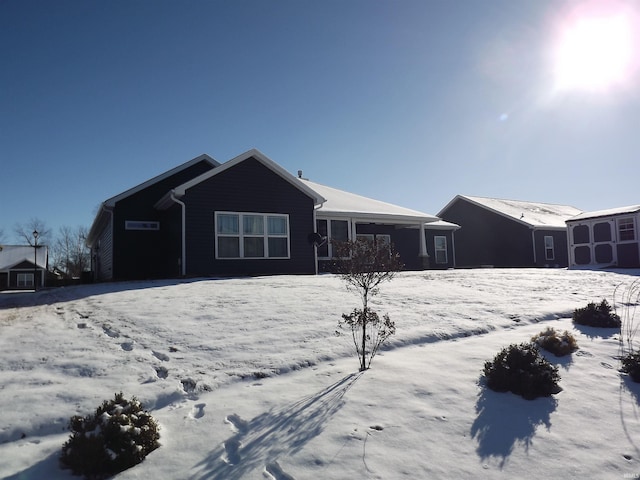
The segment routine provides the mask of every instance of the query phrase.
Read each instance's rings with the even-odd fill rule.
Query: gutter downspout
[[[535,235],[535,231],[536,231],[533,227],[531,230],[532,234],[532,238],[533,254],[533,260],[534,266],[537,266],[536,244]]]
[[[175,190],[171,190],[170,199],[181,206],[181,263],[180,267],[182,276],[186,276],[186,225],[185,227],[186,219],[186,207],[185,203],[176,198],[175,194]]]
[[[457,268],[457,264],[455,246],[455,231],[457,230],[452,230],[451,235],[452,244],[453,264],[453,268]]]

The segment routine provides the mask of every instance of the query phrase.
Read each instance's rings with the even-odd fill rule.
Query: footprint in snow
[[[125,351],[132,351],[134,347],[133,346],[134,342],[124,342],[120,344],[120,347]]]
[[[168,376],[168,369],[162,366],[158,366],[160,367],[154,367],[156,372],[157,376],[162,379],[166,379]]]
[[[265,468],[265,473],[268,474],[271,479],[276,480],[296,480],[292,476],[284,472],[276,460],[275,462],[269,463]]]
[[[246,433],[248,429],[248,422],[236,414],[231,414],[225,418],[225,422],[231,424],[232,431],[239,433]]]
[[[234,437],[224,442],[224,447],[225,451],[222,457],[224,462],[230,465],[235,465],[239,463],[241,459],[239,454],[239,450],[241,447],[241,442]]]
[[[113,330],[110,326],[103,326],[103,332],[108,336],[112,338],[118,338],[120,335],[117,331]]]
[[[206,405],[205,403],[199,403],[194,406],[190,414],[191,418],[197,419],[202,418],[205,414],[204,409]]]
[[[158,359],[162,361],[169,361],[170,359],[170,357],[168,355],[161,352],[153,351],[153,355]]]

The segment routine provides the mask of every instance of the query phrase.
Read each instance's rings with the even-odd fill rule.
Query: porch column
[[[419,232],[420,230],[419,247],[419,255],[420,257],[424,257],[428,256],[426,245],[426,239],[424,223],[422,223],[421,222]]]
[[[427,270],[430,266],[429,261],[429,257],[427,252],[426,243],[426,238],[425,225],[422,221],[419,226],[419,257],[422,263],[422,269]]]

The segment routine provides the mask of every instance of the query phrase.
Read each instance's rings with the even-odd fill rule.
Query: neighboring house
[[[12,245],[0,245],[0,291],[5,290],[34,289],[34,285],[43,287],[46,275],[48,260],[48,248],[44,245],[39,245],[36,249],[32,246]]]
[[[346,238],[352,238],[353,234],[389,236],[394,241],[412,237],[402,231],[413,228],[415,256],[428,253],[415,232],[428,232],[422,224],[440,220],[432,216],[396,207],[395,211],[377,212],[360,209],[339,214],[328,209],[331,203],[307,181],[295,177],[257,150],[251,150],[223,164],[203,155],[105,201],[94,221],[87,238],[87,245],[91,248],[94,275],[97,280],[113,280],[184,276],[217,275],[310,274],[318,272],[318,256],[326,255],[317,241],[325,234],[318,235],[317,226],[325,225],[330,236],[337,238],[339,228],[346,228]],[[447,232],[456,226],[438,223],[440,236],[449,239]],[[416,260],[402,258],[407,265],[422,265]],[[453,252],[448,252],[447,262],[453,262]],[[444,245],[441,241],[439,255],[443,258]]]
[[[406,270],[420,270],[428,268],[451,268],[455,266],[453,235],[458,226],[441,220],[432,215],[372,199],[315,183],[300,177],[301,182],[327,199],[316,211],[316,222],[317,232],[329,240],[317,248],[319,268],[322,272],[331,270],[331,260],[334,256],[331,240],[366,239],[377,242],[392,243],[399,254]]]
[[[640,220],[640,205],[582,213],[571,218],[566,221],[568,229],[570,252],[570,267],[610,266],[627,267],[640,267],[640,241],[638,237],[638,227]]]
[[[569,206],[470,196],[457,195],[437,214],[441,219],[461,225],[455,237],[456,247],[456,263],[458,267],[479,267],[484,266],[507,267],[565,267],[569,265],[566,220],[580,213],[579,209]]]

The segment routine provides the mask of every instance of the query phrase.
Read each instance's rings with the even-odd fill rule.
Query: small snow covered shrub
[[[139,401],[134,397],[130,400],[125,399],[122,393],[118,393],[113,400],[104,401],[94,414],[85,417],[77,416],[71,417],[69,425],[72,434],[63,446],[60,460],[63,468],[69,468],[76,475],[82,475],[89,479],[103,479],[125,470],[142,462],[149,453],[159,447],[158,425],[151,415],[143,409]]]
[[[580,325],[604,328],[620,328],[621,324],[620,317],[612,311],[612,308],[604,298],[600,304],[596,304],[592,302],[588,303],[586,307],[575,309],[573,315],[573,322]]]
[[[622,366],[621,370],[626,373],[631,377],[634,382],[640,382],[640,353],[636,352],[637,353],[629,353],[621,358]]]
[[[551,327],[548,327],[547,329],[532,337],[531,341],[538,346],[538,347],[550,352],[557,356],[562,356],[567,355],[578,349],[577,342],[572,334],[566,330],[561,334]]]
[[[558,384],[560,377],[558,369],[541,356],[536,346],[532,344],[524,343],[519,345],[513,344],[505,348],[494,358],[493,362],[485,361],[484,372],[488,387],[496,391],[503,392],[510,391],[530,400],[540,396],[549,396],[560,391]]]

